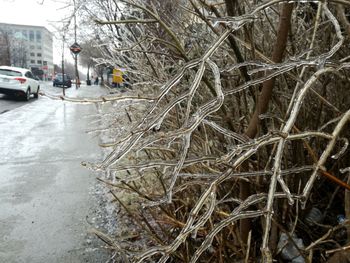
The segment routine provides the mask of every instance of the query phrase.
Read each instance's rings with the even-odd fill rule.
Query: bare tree
[[[91,40],[81,45],[83,49],[82,53],[80,55],[80,62],[82,65],[87,67],[87,80],[90,81],[90,69],[96,64],[94,60],[94,58],[97,58],[101,56],[97,55],[96,54],[96,50],[93,46]]]
[[[10,59],[10,41],[8,32],[4,31],[5,30],[0,30],[0,64],[3,65],[9,65],[11,64]]]
[[[3,61],[2,63],[6,65],[11,65],[26,68],[27,66],[27,50],[26,39],[19,32],[15,34],[10,33],[6,28],[0,30],[0,38],[1,44],[0,48],[1,56]]]
[[[100,55],[96,60],[101,65],[124,65],[133,75],[134,85],[138,87],[138,95],[104,97],[91,99],[93,103],[111,102],[119,105],[115,113],[103,115],[113,136],[101,145],[111,150],[101,163],[84,163],[91,169],[105,171],[107,176],[99,179],[110,187],[110,192],[141,233],[131,238],[139,238],[143,242],[132,242],[121,233],[112,238],[95,231],[124,261],[195,262],[270,262],[274,260],[289,261],[287,247],[295,248],[293,257],[299,257],[302,262],[326,262],[334,252],[347,249],[347,242],[332,234],[345,225],[338,225],[335,213],[345,213],[350,218],[348,200],[338,193],[350,188],[348,184],[349,158],[348,147],[350,111],[348,83],[349,79],[349,43],[347,11],[350,5],[346,0],[314,1],[211,1],[205,0],[171,1],[106,0],[92,1],[85,5],[87,14],[97,23]],[[321,210],[323,224],[309,220],[309,211],[315,208]],[[124,110],[131,124],[116,122],[112,115],[120,116]],[[132,196],[132,202],[125,201],[125,195]],[[330,210],[335,203],[340,207]]]
[[[11,54],[11,65],[20,67],[25,68],[29,67],[28,66],[27,62],[28,58],[28,52],[27,48],[28,46],[25,39],[22,38],[17,36],[12,36],[10,43],[11,47],[10,46]]]

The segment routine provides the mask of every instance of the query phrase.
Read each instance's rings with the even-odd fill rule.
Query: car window
[[[25,76],[29,78],[34,79],[34,77],[30,71],[29,71],[25,73]]]
[[[56,77],[56,79],[62,80],[63,76],[62,74],[57,74]],[[69,75],[64,74],[64,79],[66,80],[70,80],[71,79]]]
[[[57,73],[55,78],[60,79],[62,79],[63,75],[59,73],[58,75]],[[63,76],[66,78],[66,75]]]
[[[17,71],[6,69],[0,69],[0,74],[10,76],[22,76],[22,73]]]

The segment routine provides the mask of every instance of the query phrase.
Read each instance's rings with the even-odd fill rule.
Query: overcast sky
[[[58,1],[48,0],[44,0],[44,2],[41,0],[0,0],[0,22],[7,23],[11,23],[31,25],[46,26],[49,30],[53,30],[51,25],[56,21],[58,21],[63,18],[66,11],[61,8],[65,5]],[[39,3],[43,2],[43,4]]]
[[[53,25],[58,23],[64,17],[68,10],[63,8],[65,5],[62,0],[6,0],[0,0],[0,22],[4,23],[19,24],[29,25],[44,26],[49,30],[55,34],[55,29]],[[54,62],[58,63],[57,62],[59,55],[54,51]],[[56,49],[58,44],[54,38],[54,49]]]

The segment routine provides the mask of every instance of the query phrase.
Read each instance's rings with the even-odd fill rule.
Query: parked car
[[[19,68],[18,67],[0,66],[0,93],[10,95],[14,95],[19,97],[23,97],[23,99],[28,101],[30,99],[30,95],[34,93],[34,98],[38,98],[40,88],[40,84],[37,78],[32,73],[29,69]]]
[[[63,77],[62,73],[57,73],[53,81],[53,86],[56,87],[60,86],[65,87],[63,86],[70,88],[72,85],[72,81],[69,75],[64,74],[64,79],[63,81]],[[64,84],[63,82],[64,80]]]

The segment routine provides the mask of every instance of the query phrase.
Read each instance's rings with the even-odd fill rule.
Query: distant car
[[[53,86],[56,87],[60,86],[65,87],[63,86],[70,88],[72,85],[72,81],[69,75],[64,74],[64,79],[63,81],[63,77],[62,73],[57,73],[53,81]]]
[[[40,84],[37,78],[32,73],[29,69],[19,68],[18,67],[0,66],[0,93],[9,95],[13,95],[21,97],[25,100],[29,100],[31,94],[34,94],[34,98],[38,98],[40,88]]]

